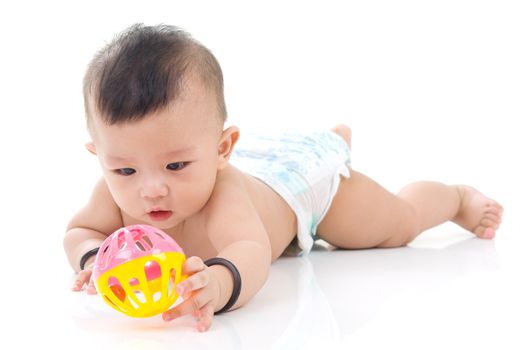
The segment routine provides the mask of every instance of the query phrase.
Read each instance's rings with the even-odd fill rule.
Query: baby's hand
[[[189,277],[177,285],[177,291],[183,297],[184,301],[173,308],[168,310],[163,313],[163,320],[169,321],[184,315],[191,314],[197,320],[196,329],[202,333],[211,327],[214,314],[214,309],[219,297],[219,287],[215,277],[206,266],[200,257],[190,257],[183,265],[181,273]]]
[[[97,293],[92,277],[92,266],[94,265],[88,265],[85,269],[81,271],[77,274],[76,278],[72,287],[72,291],[81,291],[84,285],[87,284],[86,291],[89,294],[97,294]]]

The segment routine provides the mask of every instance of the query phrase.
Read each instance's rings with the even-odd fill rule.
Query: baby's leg
[[[460,185],[450,186],[433,182],[417,182],[406,186],[397,196],[391,193],[363,174],[351,170],[351,178],[342,178],[338,191],[327,214],[318,227],[318,236],[336,246],[343,248],[394,247],[405,245],[426,229],[450,220],[471,231],[481,238],[492,238],[501,221],[502,207],[496,202],[470,187]]]

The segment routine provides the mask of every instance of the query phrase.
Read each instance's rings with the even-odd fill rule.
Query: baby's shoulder
[[[88,228],[100,232],[113,232],[123,226],[123,218],[120,209],[115,202],[111,194],[107,184],[104,178],[100,178],[95,185],[89,200],[87,204],[77,212],[68,224],[68,229],[75,227],[81,227]]]
[[[219,172],[212,192],[209,200],[207,204],[210,205],[216,205],[235,200],[242,202],[249,199],[247,186],[245,178],[245,174],[229,163],[226,168]]]
[[[219,172],[213,190],[209,199],[204,207],[203,212],[208,220],[219,217],[221,217],[238,210],[246,210],[252,207],[252,205],[244,175],[240,170],[229,164],[226,168]]]

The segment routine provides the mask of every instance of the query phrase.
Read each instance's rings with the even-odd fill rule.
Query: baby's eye
[[[176,163],[171,163],[166,166],[166,167],[168,170],[172,170],[176,171],[181,170],[187,166],[188,164],[188,162],[174,162]]]
[[[136,172],[135,169],[129,168],[119,168],[121,169],[117,169],[113,171],[117,173],[118,174],[124,176],[129,176],[135,173]]]

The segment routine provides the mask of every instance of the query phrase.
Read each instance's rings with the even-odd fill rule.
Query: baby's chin
[[[157,228],[161,230],[168,230],[173,228],[178,225],[177,224],[173,224],[156,222],[155,221],[153,222],[148,222],[148,224]]]

